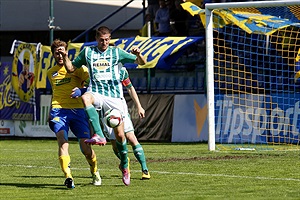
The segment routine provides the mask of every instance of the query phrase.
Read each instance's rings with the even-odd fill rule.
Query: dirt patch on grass
[[[255,156],[251,155],[252,156],[246,155],[233,155],[235,156],[229,155],[224,155],[226,156],[207,157],[199,157],[181,158],[170,158],[152,159],[147,159],[147,162],[164,162],[181,161],[200,161],[217,160],[230,160],[235,159],[233,160],[246,159],[251,159],[260,157],[264,157],[263,155],[259,155]]]

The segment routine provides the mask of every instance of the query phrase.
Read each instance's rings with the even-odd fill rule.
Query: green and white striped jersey
[[[127,63],[132,63],[136,60],[136,56],[121,49],[117,47],[109,46],[103,53],[95,46],[90,46],[92,47],[87,47],[81,51],[77,57],[71,62],[76,68],[80,68],[83,64],[88,68],[90,77],[90,81],[88,90],[94,92],[98,93],[105,96],[110,97],[118,98],[123,97],[122,83],[121,82],[124,77],[124,72],[125,71],[121,72],[122,65],[117,65],[120,63],[124,64]]]

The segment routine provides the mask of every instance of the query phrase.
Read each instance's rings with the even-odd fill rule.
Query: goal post
[[[208,150],[212,151],[216,149],[216,144],[234,144],[238,146],[249,145],[291,144],[298,145],[300,137],[300,109],[299,102],[300,98],[298,80],[297,72],[300,68],[300,0],[281,0],[279,1],[261,1],[226,3],[209,3],[205,5],[205,22],[206,34],[206,78],[208,117]]]

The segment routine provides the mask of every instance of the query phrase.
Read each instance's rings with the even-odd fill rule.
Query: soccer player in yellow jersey
[[[89,79],[89,76],[87,68],[81,68],[72,73],[67,73],[61,54],[56,50],[59,48],[67,53],[67,43],[56,38],[51,45],[51,51],[56,62],[56,65],[51,68],[47,71],[47,75],[52,87],[52,97],[51,110],[49,114],[49,128],[56,134],[58,145],[58,151],[59,161],[66,178],[65,185],[69,188],[73,188],[75,187],[73,178],[71,173],[70,162],[70,156],[68,150],[69,146],[68,139],[68,135],[69,127],[79,141],[80,148],[90,166],[90,170],[93,179],[92,182],[95,185],[101,185],[101,178],[98,172],[96,155],[91,146],[85,143],[85,140],[90,138],[90,129],[87,115],[81,98],[71,98],[70,93],[74,87],[82,87],[84,81]]]

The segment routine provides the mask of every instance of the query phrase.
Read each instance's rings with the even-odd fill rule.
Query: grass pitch
[[[93,146],[98,158],[98,165],[102,179],[102,186],[94,186],[90,184],[91,180],[88,164],[80,151],[76,141],[70,141],[71,168],[75,181],[76,188],[71,190],[63,186],[64,176],[59,165],[56,140],[0,140],[0,199],[36,200],[107,199],[116,199],[120,200],[129,199],[164,199],[168,200],[187,199],[273,199],[300,199],[300,176],[299,169],[300,165],[299,156],[300,151],[280,151],[276,150],[270,151],[217,151],[211,152],[207,150],[207,144],[176,144],[154,143],[142,143],[146,156],[151,176],[151,180],[140,180],[141,176],[140,166],[133,155],[131,147],[128,145],[131,162],[131,186],[126,186],[122,183],[121,174],[118,168],[119,161],[113,153],[109,142],[105,147]]]

